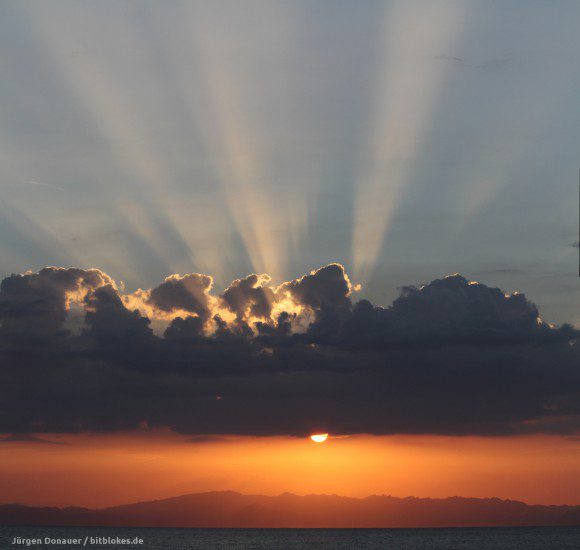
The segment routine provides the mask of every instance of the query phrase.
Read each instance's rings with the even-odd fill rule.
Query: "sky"
[[[44,436],[36,441],[24,441],[0,444],[2,502],[25,502],[32,505],[103,507],[205,491],[232,490],[246,494],[278,495],[287,492],[298,494],[336,494],[361,498],[373,494],[438,498],[461,495],[484,498],[497,497],[539,504],[578,504],[580,441],[550,436],[514,438],[464,438],[400,436],[372,437],[362,435],[329,439],[325,444],[316,444],[306,439],[281,437],[267,438],[224,437],[196,438],[163,432],[109,435]]]
[[[580,68],[580,6],[577,2],[367,1],[82,2],[30,2],[0,4],[0,161],[0,452],[6,459],[4,499],[37,504],[98,506],[204,490],[232,489],[263,494],[328,492],[348,495],[497,496],[534,502],[579,504],[580,378],[578,256],[578,168]],[[317,432],[331,434],[321,445],[308,438]],[[65,490],[53,490],[61,479],[75,479]],[[132,481],[120,489],[118,475]]]
[[[170,8],[160,2],[59,2],[6,3],[0,7],[2,94],[0,245],[2,276],[51,265],[99,267],[131,289],[148,288],[171,273],[208,272],[222,289],[233,279],[252,272],[269,273],[278,284],[333,261],[342,263],[371,300],[388,306],[402,285],[420,284],[456,271],[488,284],[533,295],[547,318],[557,322],[577,322],[577,207],[580,70],[579,6],[574,2],[406,2],[173,2]]]

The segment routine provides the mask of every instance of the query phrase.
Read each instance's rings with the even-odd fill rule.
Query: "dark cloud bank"
[[[111,277],[98,270],[51,268],[3,279],[0,290],[0,434],[130,430],[141,427],[169,427],[187,434],[303,434],[320,430],[336,433],[409,433],[458,434],[577,433],[580,429],[580,355],[576,343],[579,332],[570,326],[552,327],[540,319],[537,307],[520,294],[506,295],[501,290],[470,282],[456,274],[419,287],[407,286],[389,308],[354,299],[350,282],[341,265],[333,264],[274,288],[265,275],[252,275],[235,281],[220,295],[212,295],[212,277],[196,274],[169,277],[156,288],[123,297]],[[165,334],[154,334],[150,317],[165,320]],[[73,327],[75,315],[83,323]]]

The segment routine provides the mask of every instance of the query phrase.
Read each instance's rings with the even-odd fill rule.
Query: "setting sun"
[[[310,439],[315,442],[318,443],[322,443],[326,441],[328,437],[329,434],[327,433],[323,434],[315,434],[310,436]]]

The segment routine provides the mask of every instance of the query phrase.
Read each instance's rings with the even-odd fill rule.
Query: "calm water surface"
[[[68,548],[82,548],[84,544],[61,545],[44,543],[45,537],[87,539],[87,548],[122,548],[155,550],[160,549],[180,550],[185,549],[253,549],[257,550],[288,549],[359,549],[426,550],[544,550],[569,549],[580,550],[580,527],[566,528],[463,528],[441,529],[175,529],[133,528],[21,527],[0,527],[0,549],[29,548],[43,549]],[[122,538],[131,540],[137,537],[143,540],[143,544],[105,544],[91,543],[90,537]],[[12,544],[15,537],[26,539],[42,539],[42,543],[32,543],[28,547],[25,540],[19,545]]]

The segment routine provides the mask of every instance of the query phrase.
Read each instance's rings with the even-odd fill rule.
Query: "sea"
[[[415,529],[247,529],[129,528],[67,527],[12,527],[0,527],[0,549],[29,548],[39,549],[76,548],[107,549],[115,548],[159,550],[212,549],[292,550],[331,549],[444,550],[541,550],[580,549],[580,527],[461,528]]]

